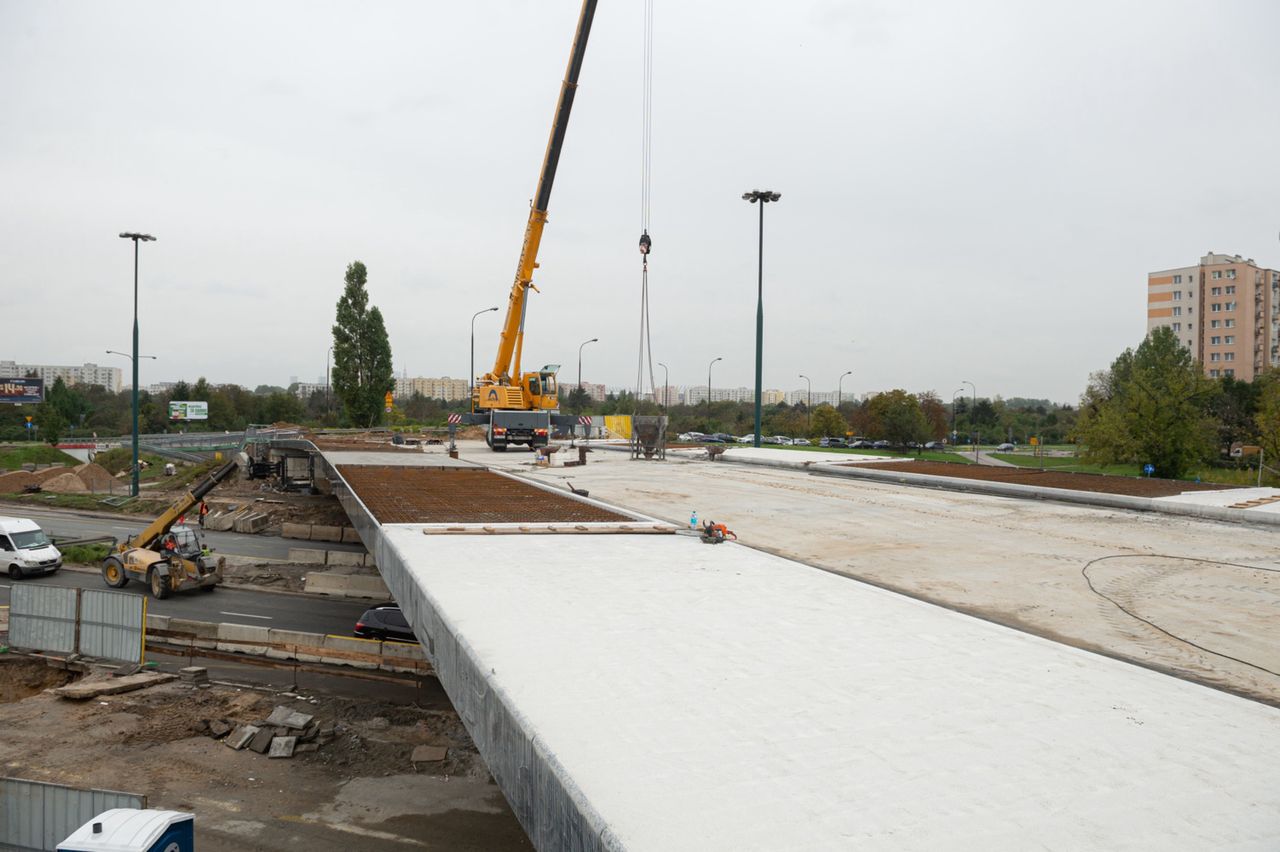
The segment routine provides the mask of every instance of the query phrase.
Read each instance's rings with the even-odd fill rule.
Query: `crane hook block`
[[[651,239],[646,229],[641,236],[639,240],[639,250],[642,255],[649,255],[651,248]]]

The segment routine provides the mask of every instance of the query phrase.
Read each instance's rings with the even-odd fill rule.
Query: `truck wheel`
[[[123,588],[128,582],[128,578],[124,570],[123,565],[118,559],[113,557],[105,560],[102,566],[101,571],[103,578],[107,585],[113,588]]]
[[[200,587],[202,592],[210,593],[214,591],[217,585],[209,585]]]
[[[170,595],[170,589],[166,578],[157,571],[153,569],[150,573],[149,579],[150,587],[153,597],[158,600],[164,600]]]
[[[8,574],[9,578],[15,581],[21,580],[23,577],[23,571],[16,565],[11,565],[8,569]]]
[[[491,446],[494,452],[504,452],[508,449],[506,444],[495,444]]]

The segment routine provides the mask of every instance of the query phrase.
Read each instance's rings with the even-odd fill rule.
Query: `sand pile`
[[[110,492],[116,483],[115,478],[104,468],[94,463],[77,465],[72,470],[84,483],[90,492],[99,493]]]
[[[49,480],[71,472],[73,470],[64,466],[51,467],[36,471],[31,474],[34,482],[43,485],[43,483]]]
[[[41,483],[41,488],[44,492],[69,494],[74,493],[87,493],[89,489],[83,480],[74,472],[67,470],[63,470],[56,476],[48,478]]]
[[[32,474],[26,471],[18,470],[0,476],[0,493],[7,494],[22,493],[25,487],[36,482]]]

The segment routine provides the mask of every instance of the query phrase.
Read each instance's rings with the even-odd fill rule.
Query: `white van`
[[[11,517],[0,517],[0,570],[7,570],[8,576],[14,580],[33,575],[53,572],[62,566],[62,554],[48,539],[38,524],[31,520]]]

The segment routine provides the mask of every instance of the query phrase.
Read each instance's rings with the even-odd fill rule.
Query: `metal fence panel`
[[[80,654],[135,663],[142,662],[145,615],[145,596],[99,590],[83,590],[81,600]]]
[[[15,583],[12,589],[9,618],[9,643],[14,647],[68,654],[75,651],[76,625],[76,589],[40,585]]]
[[[113,808],[147,808],[146,796],[113,791],[74,788],[62,785],[11,778],[0,778],[0,848],[52,852],[61,841],[100,813]]]

